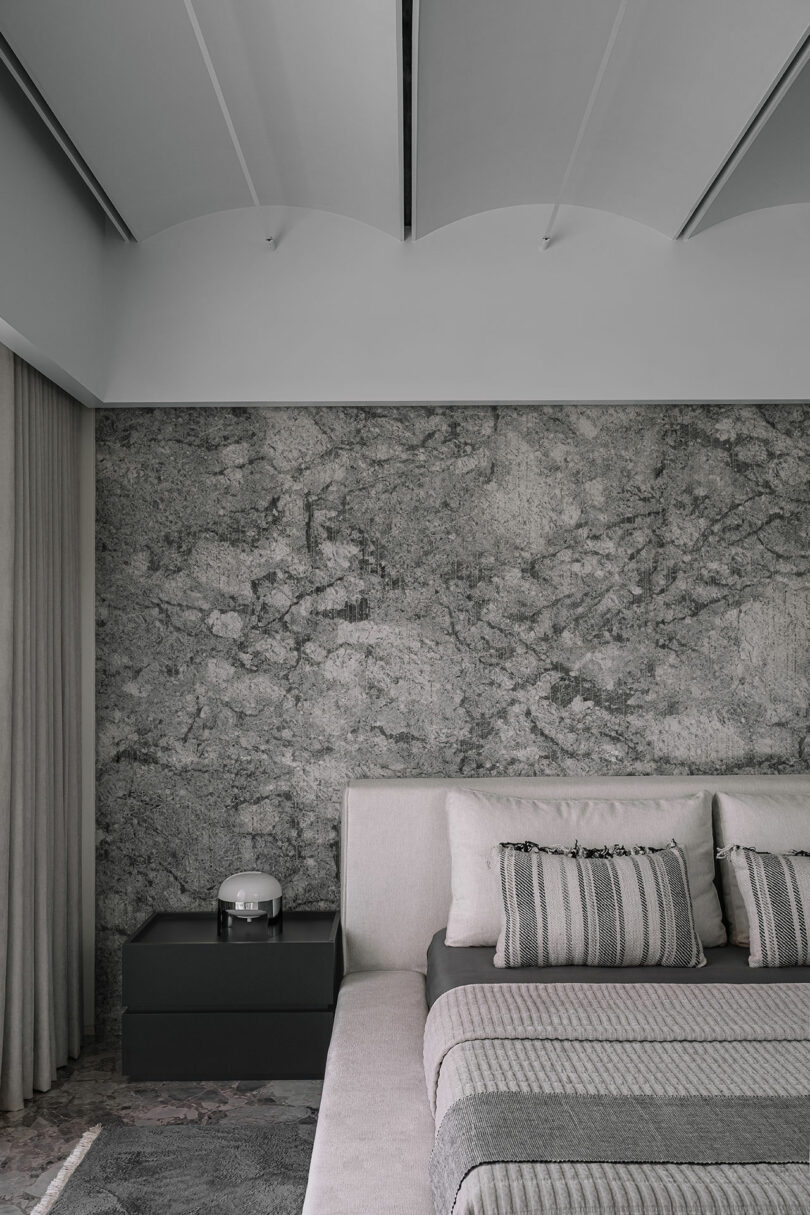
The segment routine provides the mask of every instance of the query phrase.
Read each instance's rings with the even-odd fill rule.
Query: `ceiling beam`
[[[6,39],[0,33],[0,59],[24,94],[122,240],[133,243],[135,237],[124,219],[92,171]]]
[[[397,17],[398,127],[398,167],[400,183],[400,239],[404,240],[411,228],[412,116],[412,96],[413,0],[396,0]]]
[[[411,22],[411,112],[410,116],[411,132],[410,150],[411,224],[411,239],[415,240],[419,237],[417,206],[418,139],[418,106],[419,60],[420,12],[420,0],[413,0]]]
[[[795,49],[712,179],[689,212],[675,235],[675,239],[687,239],[694,234],[708,211],[777,108],[810,60],[810,28]]]

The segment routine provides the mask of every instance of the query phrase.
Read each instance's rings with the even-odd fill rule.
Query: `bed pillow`
[[[577,842],[589,848],[609,843],[627,846],[664,847],[675,837],[686,854],[696,927],[704,947],[724,944],[726,937],[717,892],[714,885],[714,851],[710,793],[658,799],[630,799],[544,800],[495,795],[469,789],[451,789],[447,796],[452,896],[445,941],[448,946],[495,945],[500,929],[501,903],[498,876],[498,844],[508,840],[536,840],[540,845],[570,847]]]
[[[717,794],[715,824],[717,844],[720,850],[736,845],[764,852],[783,854],[795,851],[810,851],[810,788],[806,794],[767,794],[733,795],[721,792]],[[737,871],[728,856],[719,861],[731,944],[749,946],[748,916],[737,877]]]
[[[750,848],[732,846],[724,849],[724,857],[731,865],[747,914],[750,941],[749,966],[754,967],[784,967],[810,965],[810,950],[808,934],[810,927],[810,855],[762,853]]]
[[[695,927],[685,854],[674,842],[665,849],[600,849],[598,855],[588,855],[592,850],[578,849],[574,852],[541,848],[534,844],[502,844],[498,850],[501,885],[501,928],[494,959],[495,967],[556,966],[580,965],[606,967],[639,966],[700,967],[707,963]]]

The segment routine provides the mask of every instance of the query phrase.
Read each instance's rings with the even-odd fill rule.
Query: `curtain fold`
[[[0,345],[0,1110],[19,1109],[35,1090],[48,1090],[59,1066],[78,1054],[81,1042],[80,761],[79,474],[79,407],[69,396]]]

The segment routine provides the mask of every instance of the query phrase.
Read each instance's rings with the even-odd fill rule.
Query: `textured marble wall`
[[[120,940],[154,907],[210,907],[220,878],[235,869],[264,867],[281,877],[290,907],[334,905],[337,895],[337,826],[342,787],[350,776],[787,771],[809,768],[808,673],[810,666],[810,407],[507,407],[122,410],[98,414],[98,909],[101,1007],[108,1014],[117,1003]]]

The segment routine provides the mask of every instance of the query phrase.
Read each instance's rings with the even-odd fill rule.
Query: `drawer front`
[[[123,951],[123,1005],[131,1011],[191,1011],[293,1009],[331,1009],[334,1005],[338,980],[338,949],[331,943],[275,948],[244,943],[223,945],[136,944],[125,944]]]
[[[133,1079],[154,1080],[216,1080],[322,1078],[331,1034],[333,1015],[331,1011],[153,1012],[133,1012],[127,1009],[122,1016],[124,1074]]]

